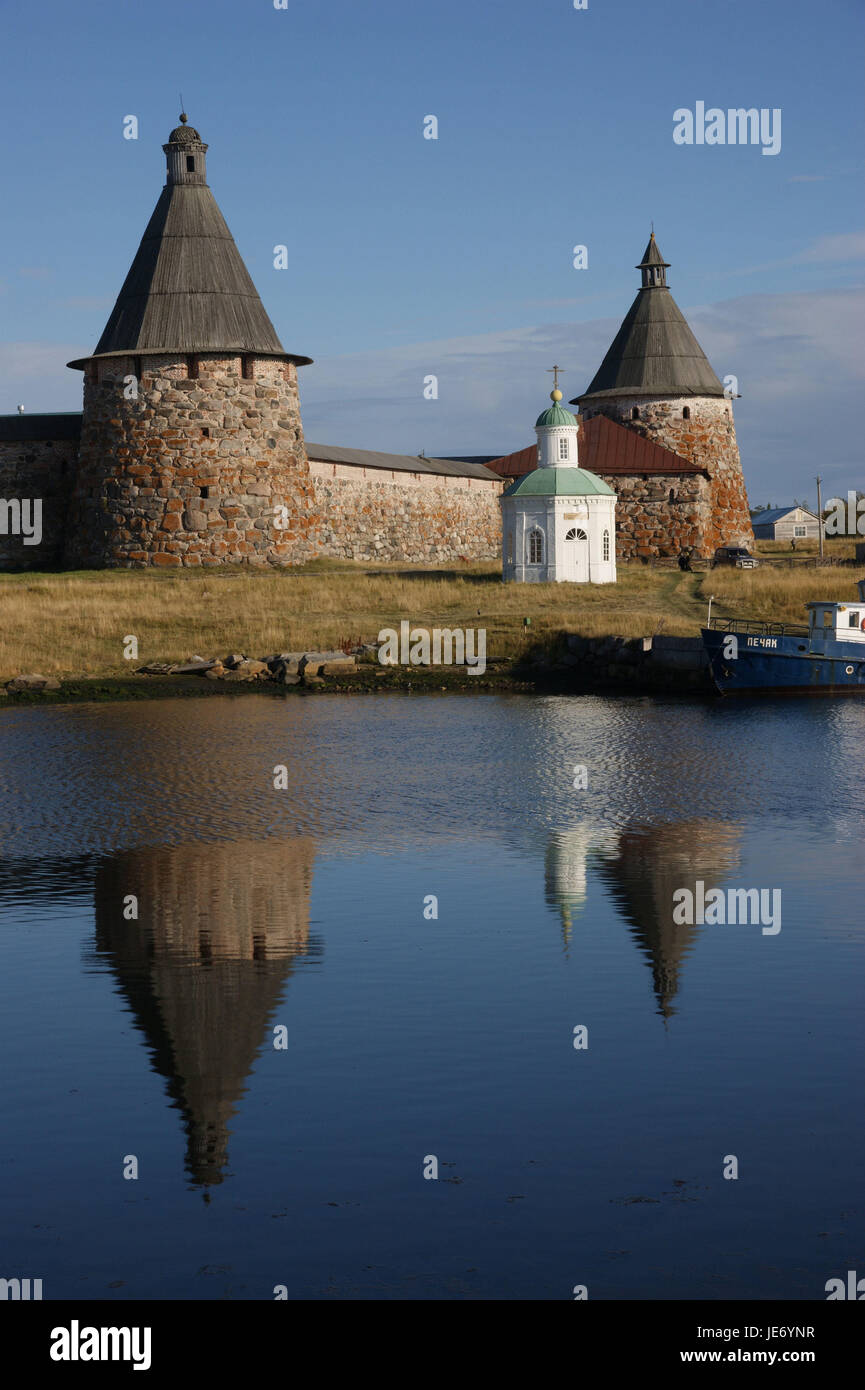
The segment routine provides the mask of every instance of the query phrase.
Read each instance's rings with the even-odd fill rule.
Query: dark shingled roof
[[[482,465],[473,462],[453,459],[408,456],[329,445],[322,445],[306,442],[306,449],[309,460],[313,461],[347,465],[366,468],[475,478],[487,481],[498,481],[498,475]]]
[[[669,268],[669,264],[664,261],[654,237],[654,233],[652,232],[642,260],[636,268],[641,268],[645,266],[657,265],[665,268]]]
[[[93,355],[214,352],[253,353],[287,358],[299,365],[311,362],[310,358],[286,353],[266,312],[208,184],[169,180],[162,192],[112,312]],[[196,143],[201,150],[200,139],[192,127],[182,126],[173,131],[168,146]],[[87,358],[68,364],[82,368]]]
[[[598,371],[584,394],[569,403],[581,405],[593,399],[621,395],[647,396],[666,395],[724,396],[724,390],[665,283],[645,284],[648,277],[644,268],[644,281]],[[652,237],[639,267],[667,267]]]
[[[798,504],[794,504],[784,507],[769,509],[751,514],[752,523],[754,527],[778,522],[800,509]],[[817,515],[802,506],[801,510],[814,520],[818,520]]]

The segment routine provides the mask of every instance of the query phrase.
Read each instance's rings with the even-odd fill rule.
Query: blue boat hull
[[[865,695],[865,644],[826,640],[820,650],[811,650],[809,638],[800,636],[756,636],[743,632],[702,629],[701,633],[713,682],[721,694],[824,695]],[[731,656],[730,637],[736,638],[736,657]]]

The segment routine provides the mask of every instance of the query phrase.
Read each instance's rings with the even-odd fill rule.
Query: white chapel
[[[543,411],[537,420],[538,457],[537,468],[515,481],[501,496],[503,532],[503,579],[523,582],[616,583],[615,534],[616,493],[600,477],[578,466],[578,422],[573,414],[561,406],[562,392],[556,387],[551,393],[552,406]]]

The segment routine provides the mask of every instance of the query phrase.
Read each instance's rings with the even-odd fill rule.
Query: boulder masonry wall
[[[665,522],[671,532],[662,549],[658,549],[657,523],[662,517],[654,494],[661,480],[647,478],[644,498],[639,497],[638,479],[607,479],[621,496],[618,516],[640,517],[633,503],[648,502],[640,526],[633,524],[633,538],[649,549],[634,548],[636,554],[674,554],[679,532],[685,545],[697,545],[697,553],[708,558],[720,544],[753,544],[754,538],[730,399],[710,396],[655,398],[621,396],[591,407],[595,413],[601,413],[704,470],[704,477],[682,475],[664,480],[669,505]]]
[[[497,480],[368,469],[312,461],[310,465],[311,477],[321,521],[317,535],[320,554],[351,560],[417,563],[499,559],[501,551],[501,514],[499,499],[504,484]]]
[[[91,359],[86,368],[83,421],[77,475],[70,508],[64,563],[69,567],[199,567],[233,563],[280,566],[301,563],[315,553],[316,503],[303,441],[295,365],[274,357],[172,354]]]

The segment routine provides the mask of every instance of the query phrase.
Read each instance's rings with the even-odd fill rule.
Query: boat
[[[858,583],[859,601],[850,603],[817,601],[805,605],[810,614],[807,626],[757,620],[709,619],[707,627],[700,629],[713,683],[721,695],[865,695],[865,580]]]

